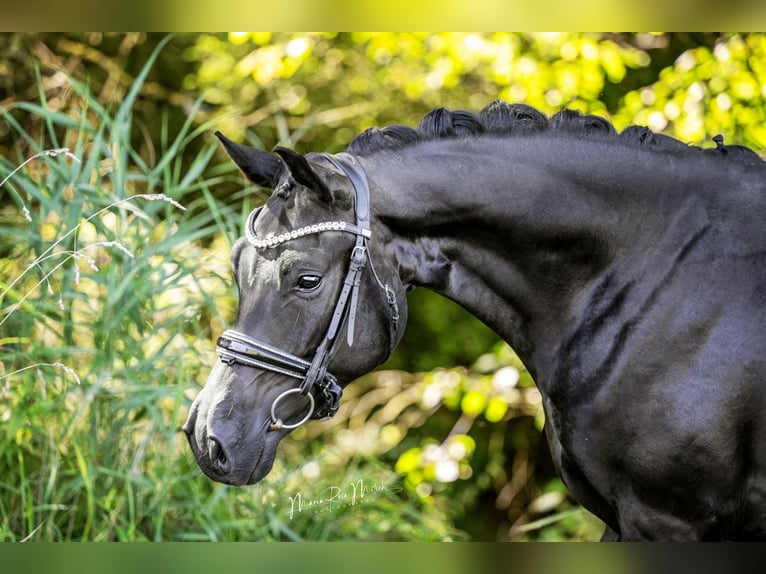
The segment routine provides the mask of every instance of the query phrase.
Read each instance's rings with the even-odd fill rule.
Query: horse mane
[[[649,148],[673,154],[703,153],[710,156],[718,156],[748,163],[763,163],[758,153],[744,146],[723,144],[723,136],[718,135],[713,138],[716,148],[703,148],[688,144],[669,136],[655,133],[645,126],[631,125],[618,133],[614,126],[605,118],[569,109],[564,109],[549,117],[527,104],[510,104],[501,100],[495,100],[477,114],[462,110],[451,111],[445,108],[437,108],[425,115],[416,128],[399,125],[369,128],[350,141],[347,151],[362,156],[381,151],[398,149],[419,142],[443,138],[478,137],[485,135],[515,135],[548,132],[568,133],[585,137],[613,138],[627,146]]]

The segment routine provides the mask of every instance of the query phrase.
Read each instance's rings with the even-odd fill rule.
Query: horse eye
[[[297,282],[297,286],[304,291],[313,291],[320,285],[321,281],[321,277],[317,275],[305,274],[299,277]]]

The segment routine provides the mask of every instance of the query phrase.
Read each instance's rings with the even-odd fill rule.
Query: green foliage
[[[334,421],[303,426],[284,441],[270,478],[253,488],[236,489],[212,483],[197,471],[179,428],[215,357],[214,339],[234,317],[236,303],[227,254],[248,210],[265,199],[265,192],[247,188],[212,138],[214,128],[267,149],[281,142],[305,151],[338,151],[365,127],[395,123],[414,124],[435,106],[477,110],[498,97],[528,103],[550,114],[564,105],[609,117],[619,129],[636,122],[700,145],[722,132],[728,142],[766,148],[764,93],[766,37],[761,34],[578,34],[244,33],[227,35],[65,34],[0,34],[0,364],[0,540],[323,540],[356,539],[594,540],[602,524],[574,503],[553,471],[543,436],[540,398],[524,365],[490,330],[455,305],[424,291],[410,294],[410,323],[402,344],[385,368],[352,384]]]
[[[766,148],[766,109],[763,104],[766,97],[766,38],[762,35],[751,34],[744,37],[735,35],[712,46],[700,46],[686,51],[677,58],[673,64],[661,72],[659,81],[625,95],[623,107],[615,116],[615,122],[622,124],[635,123],[647,125],[657,132],[668,131],[684,141],[695,143],[708,141],[718,133],[724,133],[727,142],[750,146],[759,151]]]

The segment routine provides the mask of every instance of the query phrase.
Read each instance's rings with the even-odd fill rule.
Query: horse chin
[[[264,479],[272,470],[275,459],[275,452],[271,452],[270,456],[262,456],[256,464],[250,475],[244,483],[235,486],[240,486],[253,485]]]
[[[239,484],[234,484],[237,486],[254,485],[264,479],[272,470],[275,460],[277,447],[282,437],[282,433],[268,432],[267,436],[263,444],[263,448],[255,464],[246,480]]]

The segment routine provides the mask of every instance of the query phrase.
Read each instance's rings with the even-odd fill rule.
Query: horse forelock
[[[724,145],[716,139],[716,148],[703,148],[687,144],[670,136],[654,133],[648,127],[632,125],[619,132],[606,118],[569,109],[564,109],[549,117],[527,104],[510,104],[501,100],[495,100],[477,114],[463,110],[451,111],[445,108],[437,108],[425,115],[416,128],[399,125],[369,128],[350,141],[347,152],[362,156],[388,150],[395,150],[420,142],[462,137],[503,136],[548,132],[603,139],[607,138],[626,146],[638,148],[647,148],[671,154],[693,154],[701,151],[709,155],[738,161],[763,163],[761,159],[752,149],[736,145]]]

